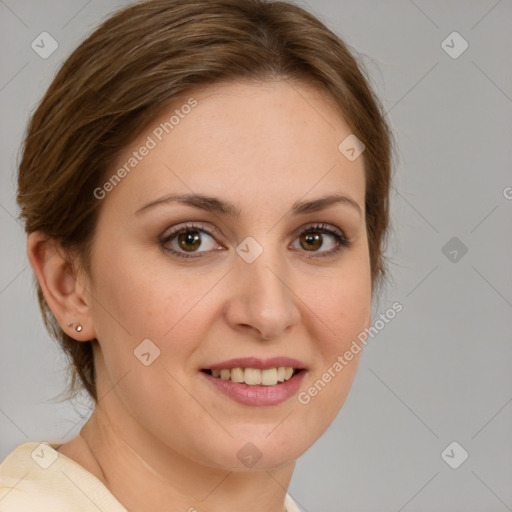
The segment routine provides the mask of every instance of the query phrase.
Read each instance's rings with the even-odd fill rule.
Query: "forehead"
[[[122,201],[133,210],[142,202],[169,192],[198,192],[223,197],[235,203],[242,193],[245,206],[288,202],[288,195],[291,202],[304,195],[339,192],[349,194],[363,206],[365,182],[363,157],[350,161],[339,151],[338,146],[352,132],[331,97],[311,85],[280,81],[262,83],[246,82],[218,84],[201,89],[182,97],[146,126],[139,137],[120,153],[112,169],[113,174],[124,165],[129,171],[121,182],[110,194],[109,201]]]

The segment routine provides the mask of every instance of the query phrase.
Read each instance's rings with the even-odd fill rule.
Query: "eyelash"
[[[173,249],[164,245],[169,242],[177,235],[183,232],[194,231],[203,231],[214,239],[213,233],[221,235],[217,228],[207,229],[201,224],[186,224],[186,225],[172,231],[166,235],[160,240],[160,244],[163,250],[179,258],[184,259],[197,258],[201,257],[202,252],[198,253],[193,253],[179,252]],[[299,233],[297,238],[303,235],[311,233],[317,233],[328,234],[334,237],[337,243],[336,247],[332,250],[320,253],[314,256],[307,257],[320,258],[332,256],[345,248],[350,248],[354,243],[336,230],[332,229],[325,224],[320,223],[308,227]]]

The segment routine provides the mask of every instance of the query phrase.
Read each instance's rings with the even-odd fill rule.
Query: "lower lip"
[[[201,372],[215,388],[237,402],[245,405],[256,406],[264,406],[280,404],[296,394],[304,376],[306,370],[301,370],[286,381],[272,386],[254,385],[248,385],[244,383],[237,383],[232,381],[214,377],[204,372]]]

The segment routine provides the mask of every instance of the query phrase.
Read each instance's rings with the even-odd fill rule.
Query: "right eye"
[[[160,241],[160,243],[164,249],[179,258],[186,258],[201,257],[200,255],[196,256],[192,254],[199,253],[209,252],[214,249],[217,243],[211,234],[205,229],[203,225],[187,224],[187,225],[179,227],[166,234]],[[205,250],[197,250],[203,248]]]

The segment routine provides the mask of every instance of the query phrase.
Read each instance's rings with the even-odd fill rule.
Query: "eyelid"
[[[294,236],[296,237],[304,233],[317,230],[320,231],[327,231],[325,232],[336,234],[343,238],[343,239],[348,240],[343,231],[339,228],[333,225],[322,222],[312,222],[302,226],[298,228],[295,232]]]
[[[161,239],[166,239],[182,231],[191,230],[198,230],[203,231],[210,235],[214,234],[220,237],[223,237],[222,233],[216,226],[207,224],[202,222],[191,221],[179,224],[173,227],[166,231],[162,234]]]

